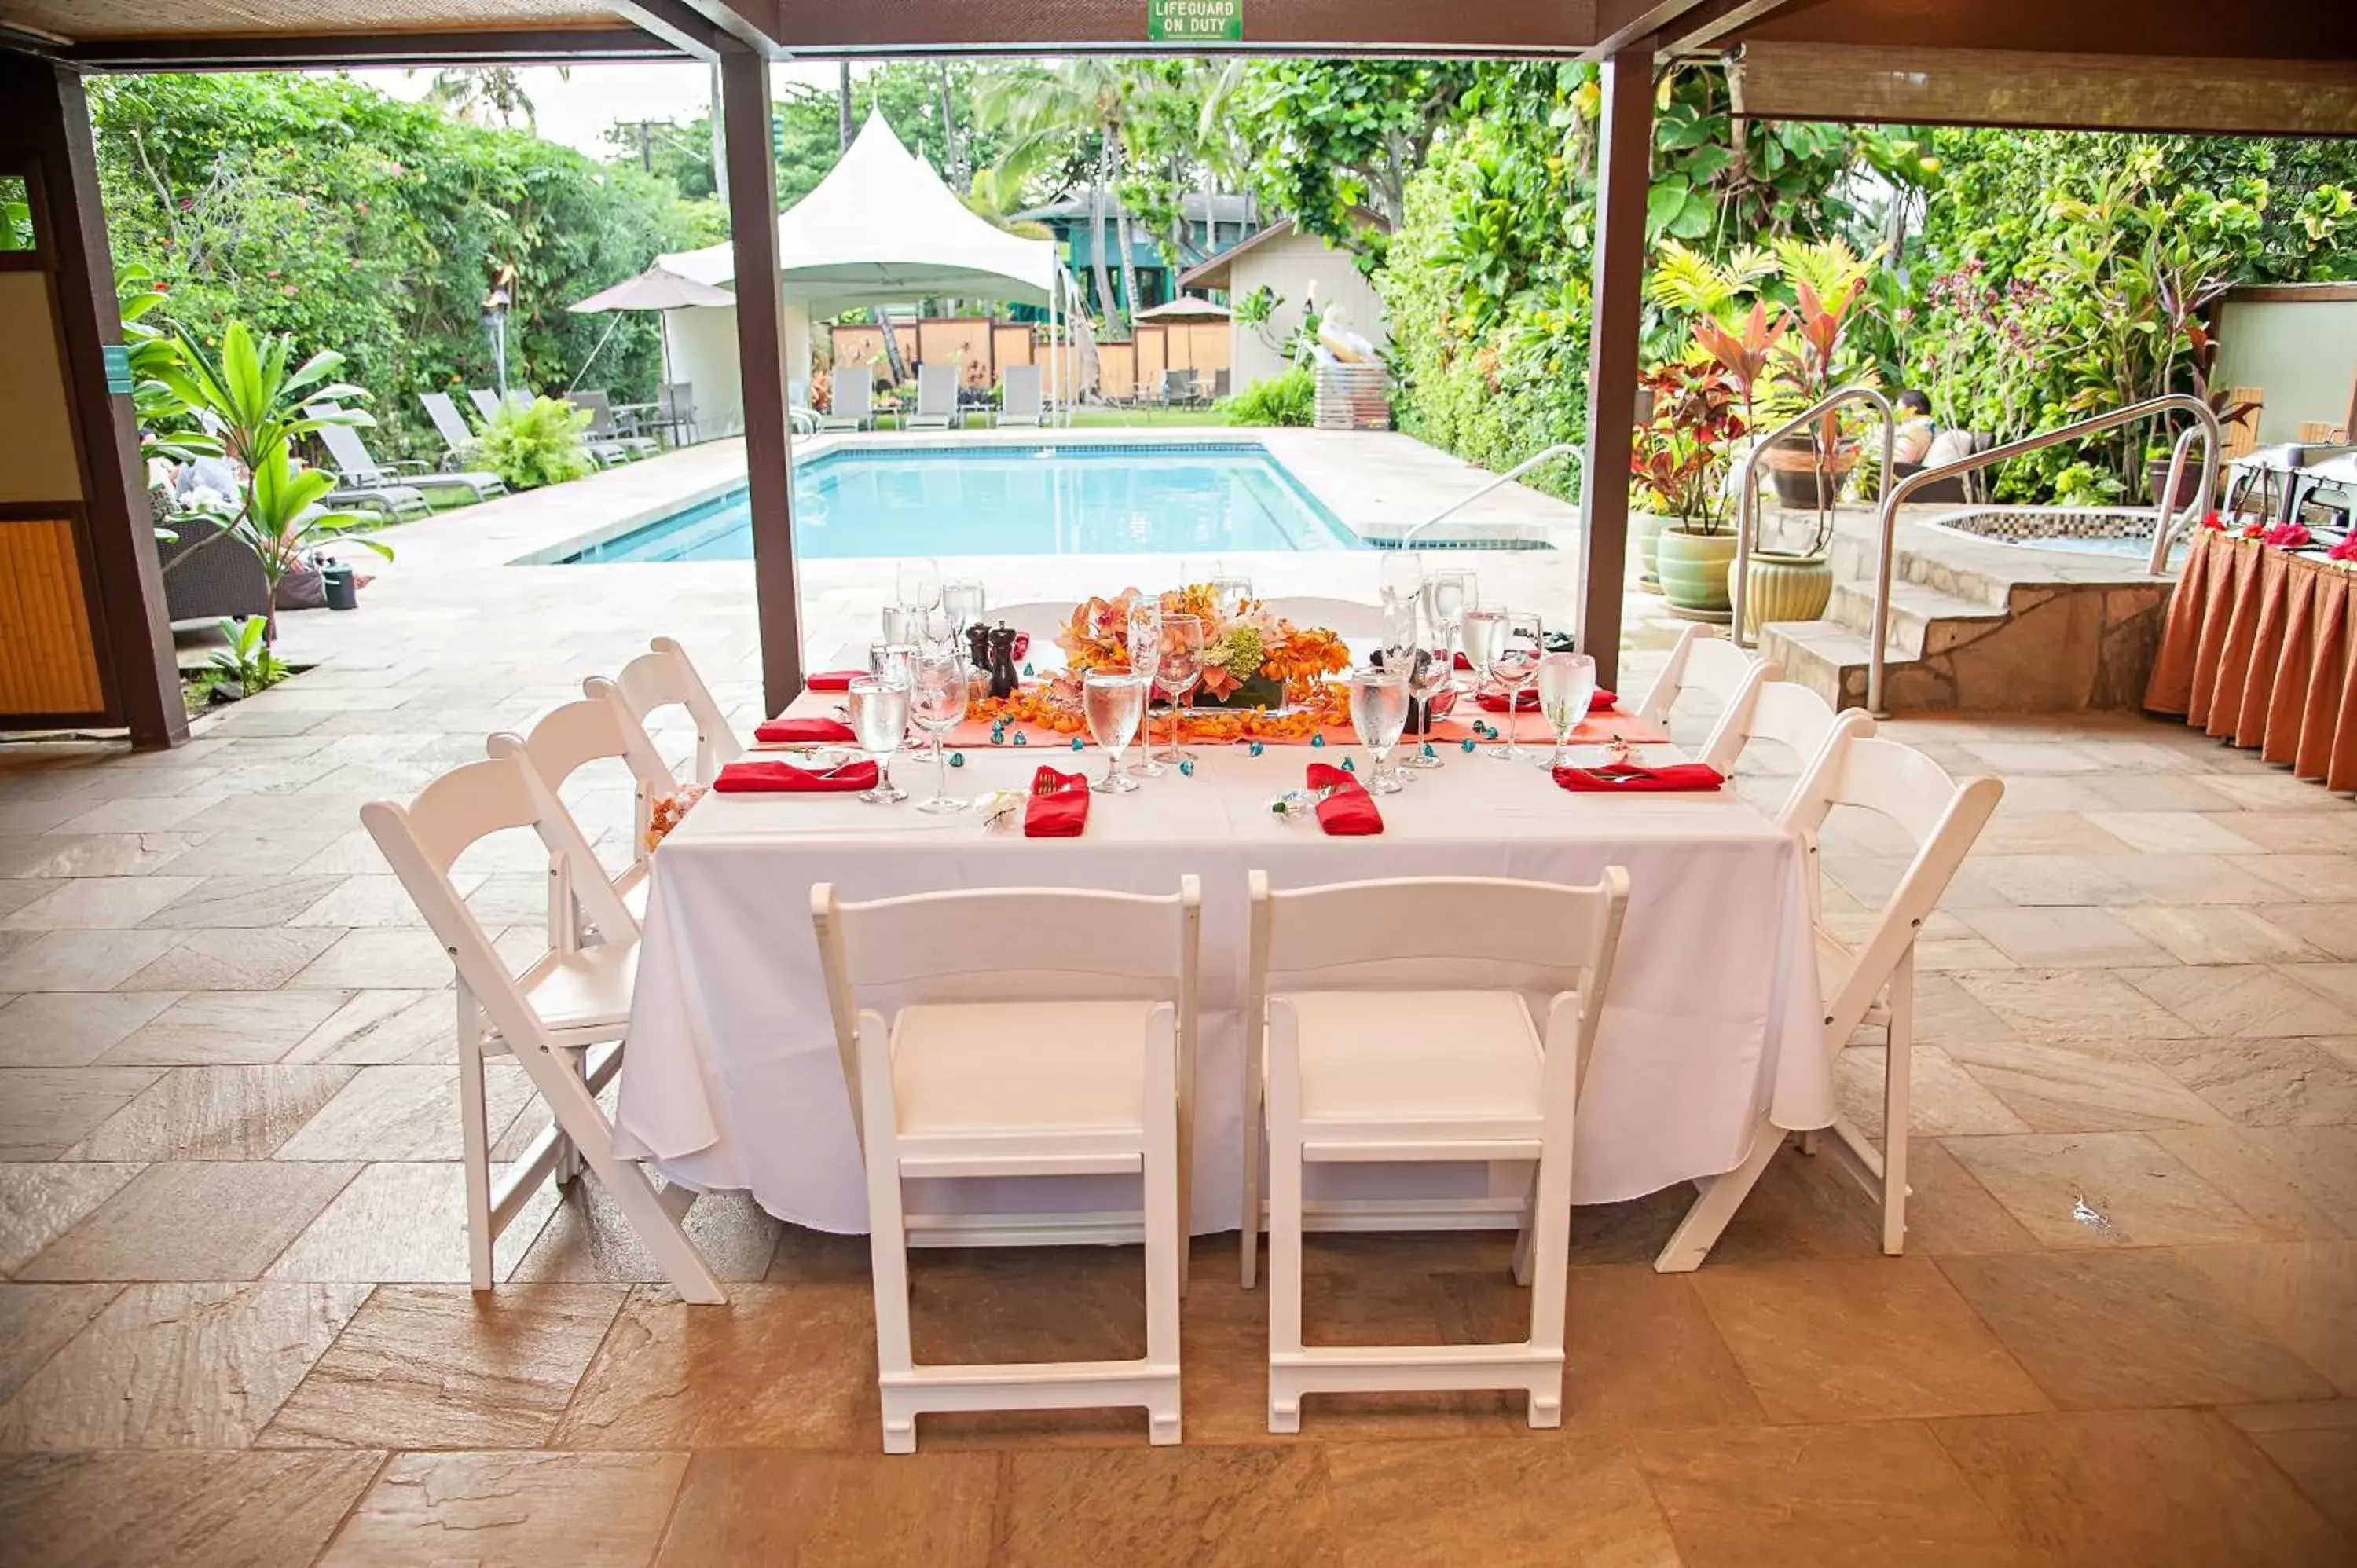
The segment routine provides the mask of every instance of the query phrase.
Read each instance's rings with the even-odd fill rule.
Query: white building
[[[1279,301],[1270,320],[1253,327],[1237,320],[1232,324],[1232,387],[1238,392],[1283,373],[1289,366],[1282,349],[1308,314],[1321,314],[1338,301],[1348,310],[1350,327],[1382,349],[1388,342],[1381,300],[1348,252],[1302,231],[1289,218],[1263,230],[1180,276],[1182,287],[1226,290],[1232,307],[1264,286]]]

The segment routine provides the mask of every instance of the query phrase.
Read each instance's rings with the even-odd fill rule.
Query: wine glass
[[[1373,764],[1366,786],[1373,794],[1397,793],[1405,787],[1403,780],[1386,766],[1387,755],[1399,739],[1408,713],[1409,682],[1405,670],[1368,665],[1351,669],[1349,678],[1349,695],[1351,722],[1361,744],[1369,750]]]
[[[1455,697],[1453,652],[1445,636],[1435,636],[1430,646],[1414,652],[1410,673],[1411,696],[1423,707],[1423,737],[1428,746],[1433,723],[1452,708]],[[1425,769],[1443,767],[1442,757],[1421,747],[1412,750],[1401,759],[1400,767]]]
[[[935,795],[919,804],[918,811],[934,815],[961,811],[970,804],[966,799],[951,797],[946,793],[947,768],[944,746],[946,734],[965,717],[968,701],[967,660],[953,653],[925,652],[919,655],[911,664],[910,712],[915,723],[931,736],[937,769],[937,782]]]
[[[1478,683],[1487,678],[1488,666],[1494,650],[1503,644],[1509,614],[1501,606],[1479,605],[1463,611],[1460,622],[1464,652]]]
[[[1170,746],[1158,760],[1174,765],[1193,757],[1179,746],[1180,714],[1183,696],[1192,691],[1200,677],[1203,660],[1205,624],[1201,617],[1188,615],[1163,616],[1160,654],[1153,684],[1171,703]]]
[[[1254,585],[1249,577],[1222,564],[1215,567],[1215,574],[1208,581],[1213,591],[1215,604],[1222,618],[1232,619],[1241,613],[1245,604],[1254,598]]]
[[[966,628],[983,620],[986,608],[986,596],[983,583],[978,578],[959,578],[943,581],[941,590],[942,609],[949,619],[952,639],[962,638]]]
[[[880,617],[884,643],[890,645],[913,647],[918,644],[924,631],[926,617],[920,607],[904,601],[883,607]]]
[[[1550,769],[1568,765],[1568,736],[1587,716],[1597,689],[1597,670],[1593,657],[1576,653],[1546,653],[1540,658],[1536,678],[1539,707],[1554,736],[1555,749],[1544,765]]]
[[[1134,791],[1140,788],[1137,780],[1127,776],[1123,765],[1123,755],[1137,729],[1145,710],[1146,678],[1126,670],[1099,669],[1087,671],[1083,681],[1083,713],[1096,743],[1109,754],[1107,777],[1090,787],[1097,792],[1109,794]]]
[[[1520,694],[1535,674],[1542,648],[1541,626],[1538,616],[1523,613],[1505,614],[1503,628],[1487,660],[1486,672],[1502,688],[1506,700],[1505,743],[1489,753],[1493,758],[1512,761],[1523,758],[1516,738]]]
[[[937,562],[931,558],[909,558],[899,562],[896,573],[896,592],[899,604],[919,610],[931,610],[942,606],[943,585]]]
[[[852,679],[846,691],[850,720],[860,750],[879,768],[877,787],[861,793],[858,799],[871,804],[897,803],[908,799],[907,793],[893,785],[888,773],[890,759],[904,737],[909,719],[909,683],[873,675]]]
[[[1135,599],[1128,613],[1126,641],[1131,672],[1142,679],[1141,705],[1149,700],[1156,686],[1162,657],[1163,618],[1159,598]],[[1152,757],[1150,737],[1139,762],[1129,769],[1133,775],[1148,778],[1161,778],[1167,770]],[[1141,713],[1141,725],[1146,722]]]
[[[1426,577],[1420,557],[1404,547],[1385,552],[1379,569],[1379,588],[1381,602],[1387,607],[1395,602],[1405,601],[1412,605],[1419,598]]]
[[[915,645],[905,643],[875,642],[869,645],[868,655],[869,672],[873,675],[906,685],[913,681],[913,662],[920,651]]]
[[[1425,614],[1437,633],[1453,641],[1454,633],[1469,607],[1478,605],[1476,575],[1471,571],[1460,568],[1443,568],[1428,574],[1424,584]]]

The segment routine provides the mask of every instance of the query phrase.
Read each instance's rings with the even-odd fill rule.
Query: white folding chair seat
[[[683,1187],[657,1190],[642,1168],[615,1153],[612,1123],[596,1097],[619,1068],[638,952],[640,929],[617,898],[576,824],[517,747],[486,760],[461,766],[431,781],[408,806],[379,800],[362,806],[361,818],[453,963],[457,981],[457,1037],[471,1283],[479,1291],[493,1287],[496,1239],[552,1174],[565,1181],[585,1162],[609,1192],[673,1286],[689,1302],[725,1300],[719,1284],[678,1225],[694,1196]],[[587,949],[572,943],[574,910],[552,905],[550,929],[542,953],[515,973],[456,888],[449,868],[468,847],[498,832],[531,830],[603,940]],[[483,1058],[501,1052],[512,1057],[553,1112],[551,1123],[494,1183]]]
[[[649,716],[674,705],[684,708],[696,731],[696,746],[694,781],[709,785],[721,767],[743,756],[744,746],[682,645],[666,636],[651,639],[650,651],[630,660],[612,681],[627,711],[643,729],[651,730]]]
[[[1592,888],[1490,878],[1409,878],[1273,892],[1265,872],[1253,872],[1242,1280],[1253,1284],[1260,1226],[1259,1165],[1265,1098],[1270,1196],[1269,1430],[1297,1433],[1303,1396],[1320,1391],[1523,1390],[1533,1427],[1561,1423],[1572,1146],[1577,1096],[1609,982],[1629,887],[1625,871],[1610,866]],[[1515,1281],[1533,1289],[1529,1334],[1517,1343],[1306,1347],[1302,1306],[1305,1167],[1312,1163],[1510,1162],[1533,1167],[1514,1262]],[[1534,997],[1547,1015],[1544,1035],[1531,1016]]]
[[[1959,782],[1911,746],[1841,727],[1831,734],[1779,819],[1805,848],[1824,1030],[1817,1040],[1787,1042],[1785,1049],[1816,1047],[1831,1058],[1846,1048],[1860,1027],[1880,1027],[1885,1038],[1882,1144],[1878,1150],[1849,1117],[1836,1115],[1826,1147],[1880,1208],[1882,1251],[1894,1256],[1903,1251],[1908,1168],[1915,946],[1918,934],[2003,796],[2002,781],[1983,776]],[[1819,831],[1835,805],[1867,810],[1893,822],[1917,843],[1917,853],[1862,942],[1845,941],[1818,918],[1815,848]],[[1698,1267],[1787,1138],[1782,1131],[1763,1121],[1743,1161],[1733,1170],[1698,1183],[1702,1194],[1656,1260],[1657,1270],[1680,1273]],[[1810,1134],[1803,1145],[1813,1153],[1818,1141]]]
[[[884,1444],[888,1453],[914,1452],[917,1417],[928,1412],[1144,1406],[1153,1444],[1178,1443],[1180,1426],[1178,1305],[1184,1284],[1200,893],[1190,875],[1168,897],[1041,889],[951,892],[843,905],[829,884],[813,887],[813,910],[836,1036],[866,1160]],[[1146,1268],[1146,1355],[1135,1360],[974,1365],[917,1365],[910,1333],[907,1253],[912,1229],[901,1185],[909,1178],[1137,1175]],[[901,1001],[891,1019],[859,1003],[866,991],[890,992]]]
[[[1662,671],[1635,713],[1645,723],[1665,725],[1671,711],[1682,693],[1690,690],[1706,693],[1719,703],[1720,714],[1696,758],[1725,774],[1731,773],[1746,739],[1742,720],[1750,710],[1752,694],[1762,682],[1781,679],[1781,667],[1757,658],[1702,625],[1687,626]]]

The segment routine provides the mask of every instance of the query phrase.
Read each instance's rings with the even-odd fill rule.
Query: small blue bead
[[[1071,749],[1076,752],[1083,751],[1084,747],[1084,740],[1076,735],[1071,741]]]
[[[1340,765],[1343,770],[1355,773],[1355,764],[1353,759],[1346,757],[1342,761]]]
[[[1322,733],[1312,736],[1309,745],[1314,748],[1322,748],[1327,744]]]
[[[1248,743],[1248,755],[1257,757],[1263,755],[1265,748],[1264,743],[1258,740],[1254,740]]]
[[[1437,756],[1434,746],[1428,741],[1423,744],[1420,749],[1420,755],[1426,758],[1433,758]]]
[[[1018,732],[1014,736],[1012,744],[1018,747],[1028,746],[1028,741],[1026,736]]]
[[[953,768],[962,768],[965,764],[965,758],[963,752],[952,752],[948,760],[949,766]]]
[[[1476,741],[1470,737],[1466,737],[1460,744],[1461,751],[1469,754],[1476,750]]]
[[[1035,672],[1031,663],[1026,662],[1021,669],[1021,674],[1026,677],[1032,677]]]
[[[1191,760],[1182,760],[1179,764],[1179,771],[1182,777],[1191,777],[1195,770],[1195,763]]]

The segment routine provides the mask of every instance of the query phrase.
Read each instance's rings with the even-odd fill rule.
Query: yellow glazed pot
[[[1825,557],[1755,551],[1749,559],[1745,636],[1756,637],[1762,624],[1819,619],[1829,603],[1833,584],[1832,567]],[[1735,566],[1730,560],[1726,579],[1731,595]]]

